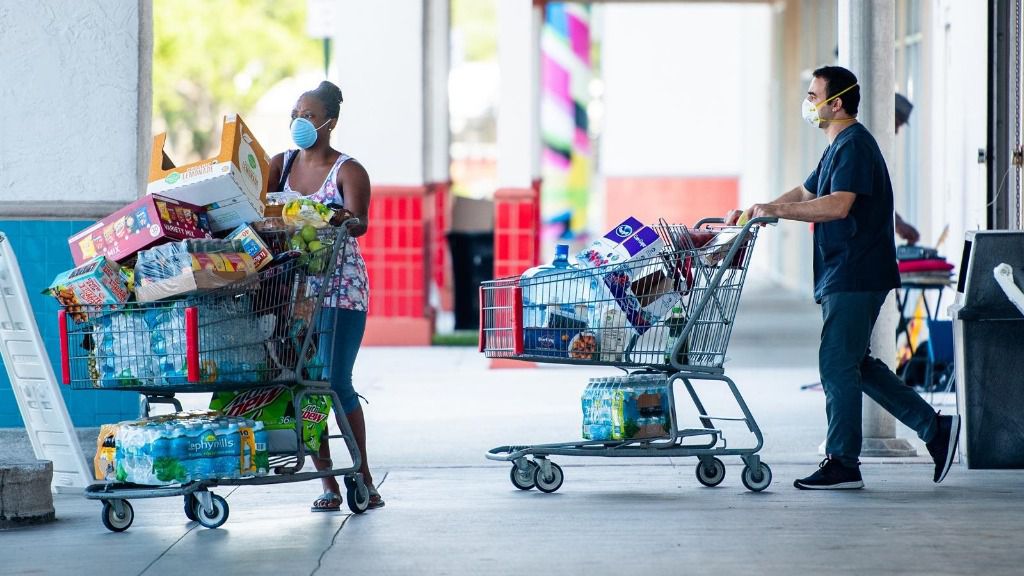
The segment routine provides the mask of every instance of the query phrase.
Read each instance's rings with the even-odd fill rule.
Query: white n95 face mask
[[[820,118],[819,111],[821,107],[857,86],[859,84],[854,84],[831,97],[816,105],[805,98],[802,102],[802,107],[801,114],[804,120],[816,128],[820,128],[827,120]]]

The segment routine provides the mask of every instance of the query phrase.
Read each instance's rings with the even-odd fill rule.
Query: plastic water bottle
[[[237,418],[232,417],[228,419],[225,428],[224,438],[227,444],[223,449],[224,459],[223,463],[225,478],[238,478],[240,474],[242,452],[241,439],[239,431],[240,425]]]
[[[174,420],[169,425],[171,429],[170,435],[170,451],[171,457],[179,463],[179,473],[184,474],[176,479],[183,483],[188,482],[191,478],[191,461],[189,458],[189,439],[185,432],[185,425],[182,421]]]
[[[613,383],[614,379],[608,378],[598,387],[596,400],[597,406],[595,422],[591,428],[593,432],[594,439],[599,440],[608,440],[612,438],[612,427],[611,410]]]
[[[196,479],[208,479],[214,477],[216,472],[212,448],[212,443],[216,438],[211,421],[204,421],[189,425],[189,454],[192,461],[192,469]]]
[[[670,316],[665,323],[668,330],[668,336],[664,359],[666,364],[672,364],[672,353],[675,345],[682,334],[686,324],[686,318],[683,312],[681,305],[677,304],[673,306]],[[686,364],[685,344],[677,358],[680,364]]]
[[[570,265],[568,259],[568,245],[560,244],[556,248],[555,258],[550,265],[543,265],[531,268],[522,274],[520,281],[522,292],[524,315],[524,326],[528,328],[542,327],[546,325],[547,320],[546,307],[549,303],[561,301],[558,292],[563,279],[569,281],[567,274],[570,270]],[[558,278],[559,273],[564,278]]]
[[[255,463],[257,470],[256,472],[257,476],[263,476],[268,474],[269,468],[268,434],[262,421],[255,421],[253,425],[255,445],[256,446]]]

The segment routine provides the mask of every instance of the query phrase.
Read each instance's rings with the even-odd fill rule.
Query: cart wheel
[[[229,512],[228,504],[224,498],[215,494],[211,494],[213,510],[208,513],[204,508],[199,498],[195,496],[195,506],[194,513],[198,522],[204,527],[212,529],[217,528],[225,523],[228,518]]]
[[[101,516],[103,524],[108,530],[115,532],[123,532],[129,528],[133,522],[134,518],[134,511],[128,500],[120,500],[122,508],[122,513],[118,514],[115,506],[112,501],[103,501],[102,516]]]
[[[752,470],[749,466],[745,466],[742,473],[742,483],[747,489],[756,492],[764,491],[771,483],[772,479],[772,473],[770,467],[766,464],[761,462],[757,471]]]
[[[362,514],[368,509],[370,496],[368,489],[364,482],[355,480],[354,477],[346,476],[344,480],[346,488],[346,497],[349,509],[355,514]]]
[[[703,485],[707,487],[713,487],[718,485],[725,479],[726,469],[721,459],[714,457],[707,460],[703,460],[698,463],[696,469],[696,476],[698,481]]]
[[[538,466],[534,461],[528,461],[528,465],[525,471],[521,471],[517,465],[513,464],[510,474],[510,480],[515,487],[521,490],[531,490],[535,485],[535,477]]]
[[[195,512],[196,506],[198,503],[198,498],[192,494],[186,494],[184,497],[184,512],[187,518],[191,521],[197,521],[197,517]]]
[[[550,474],[546,478],[543,473],[540,465],[535,464],[534,475],[534,481],[537,488],[541,491],[547,493],[552,493],[558,490],[562,485],[564,478],[562,470],[558,465],[552,462],[550,465]]]

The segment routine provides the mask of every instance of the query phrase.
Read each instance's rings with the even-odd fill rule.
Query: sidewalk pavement
[[[725,372],[735,380],[766,436],[762,459],[774,469],[774,484],[763,493],[749,493],[741,486],[739,458],[724,459],[728,469],[724,484],[710,490],[696,483],[693,458],[633,460],[553,457],[565,469],[565,484],[557,493],[521,492],[510,486],[507,464],[487,461],[482,454],[496,445],[565,441],[579,438],[579,394],[589,376],[615,374],[613,369],[542,366],[536,369],[488,370],[488,362],[472,348],[364,348],[354,374],[357,388],[368,400],[369,460],[387,507],[361,515],[308,513],[320,486],[301,484],[214,490],[228,499],[231,517],[219,530],[206,530],[184,519],[180,498],[134,500],[135,522],[126,533],[110,533],[100,524],[100,504],[72,495],[56,495],[57,523],[0,533],[3,574],[63,574],[102,570],[105,575],[207,573],[242,574],[509,574],[536,571],[570,574],[670,573],[703,574],[765,573],[770,574],[823,573],[1017,574],[1024,556],[1017,539],[1024,526],[1024,485],[1020,471],[971,471],[955,466],[942,486],[931,483],[931,463],[917,438],[920,457],[895,460],[864,459],[865,490],[846,493],[806,493],[792,489],[792,480],[814,470],[825,428],[824,403],[820,389],[801,391],[801,385],[817,381],[816,345],[820,314],[809,300],[754,284],[743,297]],[[716,382],[700,383],[709,412],[720,415],[735,414],[729,395]],[[724,428],[731,447],[753,442],[745,425]],[[677,403],[682,422],[694,423],[692,407],[681,397]],[[204,396],[185,397],[186,405],[203,406]]]

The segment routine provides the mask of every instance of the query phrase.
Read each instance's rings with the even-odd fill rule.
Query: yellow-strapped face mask
[[[803,119],[813,126],[819,128],[826,122],[840,122],[853,121],[854,118],[838,120],[826,120],[819,117],[819,111],[820,107],[833,100],[857,86],[859,84],[854,84],[816,105],[805,98],[802,102],[802,115]]]

